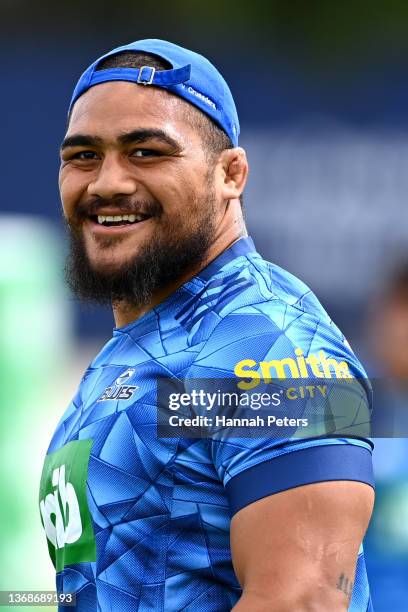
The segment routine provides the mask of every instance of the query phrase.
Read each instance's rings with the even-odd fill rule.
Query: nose
[[[110,199],[116,196],[123,195],[132,195],[137,189],[137,183],[135,179],[129,172],[124,162],[116,156],[106,156],[100,166],[97,176],[88,186],[88,194],[92,196],[98,196],[104,199]]]

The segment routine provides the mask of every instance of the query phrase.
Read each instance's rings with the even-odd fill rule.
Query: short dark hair
[[[228,135],[207,115],[188,102],[185,103],[191,108],[187,118],[193,126],[200,134],[210,162],[215,160],[223,150],[234,148],[234,145]],[[158,70],[167,70],[172,68],[171,63],[154,54],[134,51],[124,51],[108,57],[100,62],[94,71],[99,71],[104,69],[121,67],[140,68],[143,66],[150,66]],[[243,208],[243,195],[240,196],[241,207]]]

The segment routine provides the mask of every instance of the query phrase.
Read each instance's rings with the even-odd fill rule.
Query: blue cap
[[[194,52],[169,42],[157,39],[144,39],[114,49],[99,58],[87,68],[80,78],[74,90],[69,109],[69,114],[74,104],[79,97],[91,87],[104,82],[119,80],[132,82],[146,86],[155,86],[160,87],[186,100],[208,115],[224,130],[236,147],[240,130],[238,117],[234,101],[230,90],[225,80],[214,66],[204,57]],[[151,53],[162,58],[171,64],[172,69],[166,70],[156,70],[152,67],[144,66],[139,69],[135,68],[111,68],[95,71],[96,67],[102,60],[124,51],[131,51]]]

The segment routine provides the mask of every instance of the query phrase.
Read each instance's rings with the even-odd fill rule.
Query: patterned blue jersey
[[[264,437],[218,438],[159,437],[157,431],[157,380],[162,377],[178,379],[232,377],[260,362],[273,363],[278,368],[301,369],[307,361],[314,368],[312,357],[321,355],[320,367],[345,367],[353,378],[366,375],[344,338],[310,290],[292,275],[266,261],[256,252],[250,237],[237,241],[207,267],[147,314],[127,326],[114,330],[113,336],[87,369],[77,393],[57,427],[46,456],[40,487],[40,510],[51,558],[56,568],[58,593],[76,593],[76,610],[85,611],[223,612],[232,609],[242,593],[232,566],[229,538],[231,515],[260,498],[304,484],[330,480],[355,480],[372,484],[371,443],[363,438],[276,439]],[[360,550],[350,611],[367,612],[371,607],[363,554]]]

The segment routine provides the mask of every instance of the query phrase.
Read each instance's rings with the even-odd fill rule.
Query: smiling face
[[[75,103],[67,133],[61,148],[60,190],[64,214],[70,230],[72,246],[71,277],[77,276],[70,285],[81,284],[81,275],[86,286],[92,279],[93,287],[76,287],[78,295],[101,301],[112,299],[132,299],[132,294],[126,295],[129,271],[139,270],[132,282],[140,285],[147,271],[157,277],[153,284],[170,282],[203,259],[212,241],[217,238],[217,228],[225,212],[222,175],[209,160],[200,135],[189,119],[189,104],[159,88],[139,86],[126,82],[108,82],[91,88]]]

